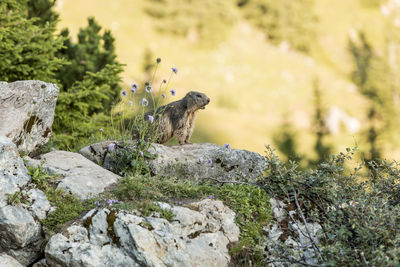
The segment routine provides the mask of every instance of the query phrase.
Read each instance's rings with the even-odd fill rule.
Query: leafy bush
[[[324,266],[392,266],[400,264],[398,256],[400,249],[400,236],[399,227],[400,219],[396,214],[400,212],[399,183],[400,171],[396,162],[389,163],[385,161],[369,163],[377,176],[363,168],[363,163],[350,172],[346,166],[350,162],[355,151],[348,148],[347,152],[331,158],[328,162],[320,164],[316,170],[298,171],[296,164],[282,165],[271,149],[268,149],[266,158],[270,166],[260,182],[271,197],[282,199],[292,207],[299,203],[297,211],[301,210],[309,222],[318,222],[322,225],[321,241],[319,245],[314,248],[315,255],[319,255],[319,265]],[[281,250],[275,251],[277,257],[290,263],[301,262],[301,258],[294,258],[290,248],[282,245]]]
[[[313,25],[316,21],[316,17],[313,11],[313,0],[281,0],[277,1],[271,0],[237,0],[237,4],[242,10],[246,18],[250,20],[254,24],[265,32],[267,36],[273,43],[278,44],[284,41],[288,41],[292,47],[301,51],[309,51],[315,37]]]

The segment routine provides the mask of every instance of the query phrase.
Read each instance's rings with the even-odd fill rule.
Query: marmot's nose
[[[210,101],[210,98],[207,98],[207,103],[211,102]]]

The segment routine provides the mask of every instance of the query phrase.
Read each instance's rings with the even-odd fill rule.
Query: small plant
[[[115,168],[114,172],[122,175],[126,175],[130,172],[134,174],[142,174],[150,172],[144,159],[152,156],[148,151],[152,143],[158,140],[160,133],[160,120],[164,119],[162,115],[164,110],[161,106],[164,100],[167,96],[167,93],[172,77],[178,73],[178,69],[174,67],[171,68],[171,72],[168,80],[162,80],[156,93],[153,87],[153,82],[161,59],[157,57],[154,71],[150,81],[145,83],[142,91],[137,83],[132,84],[130,90],[123,90],[120,95],[122,100],[120,104],[118,115],[112,119],[112,124],[114,131],[119,133],[118,139],[122,139],[125,142],[133,137],[135,141],[133,148],[128,150],[122,149],[115,150],[114,147],[109,147],[115,162]],[[176,92],[173,88],[170,93],[173,97]],[[148,107],[152,107],[152,111],[146,112]],[[128,146],[126,142],[123,147]],[[106,138],[108,134],[103,132],[105,134]]]
[[[16,205],[21,203],[22,201],[21,191],[18,191],[12,194],[6,194],[7,196],[7,204],[10,205]]]

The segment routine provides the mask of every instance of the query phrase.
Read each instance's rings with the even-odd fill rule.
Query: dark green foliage
[[[68,149],[73,150],[88,143],[89,138],[95,138],[100,128],[107,130],[107,134],[111,132],[111,120],[110,115],[112,107],[116,100],[121,90],[119,83],[121,81],[122,65],[116,61],[116,57],[114,43],[114,39],[110,31],[106,30],[101,36],[101,27],[93,18],[89,18],[87,28],[81,29],[78,35],[78,43],[72,43],[68,30],[64,29],[61,34],[65,39],[64,45],[65,47],[58,52],[59,57],[63,57],[69,60],[70,64],[62,68],[57,72],[56,77],[61,85],[61,91],[57,102],[55,120],[53,126],[53,130],[55,134],[52,140],[54,145],[61,149]]]
[[[314,105],[315,110],[314,119],[314,128],[313,132],[315,133],[316,137],[316,142],[314,147],[317,157],[315,160],[310,160],[310,165],[317,165],[327,160],[331,153],[331,146],[325,145],[323,141],[325,136],[328,134],[328,130],[325,124],[325,111],[323,108],[321,97],[321,91],[318,84],[318,80],[314,80],[314,95],[315,101]]]
[[[283,41],[288,41],[292,47],[301,51],[309,51],[315,38],[313,25],[316,21],[316,17],[313,11],[313,0],[281,0],[277,1],[273,0],[237,0],[238,6],[242,9],[245,16],[248,19],[265,32],[270,40],[277,45]]]
[[[62,68],[57,74],[57,78],[61,83],[62,87],[62,91],[68,91],[76,81],[83,81],[88,72],[95,73],[102,70],[108,65],[122,66],[116,59],[114,43],[114,38],[109,30],[107,30],[101,35],[101,27],[92,17],[88,19],[88,26],[85,28],[80,30],[78,34],[78,43],[73,43],[70,38],[68,29],[62,30],[61,35],[65,37],[65,48],[59,51],[59,55],[69,60],[71,64]],[[105,92],[109,97],[105,104],[106,110],[109,108],[110,104],[119,93],[121,88],[118,84],[118,79],[109,84],[110,89]],[[119,68],[121,73],[123,71]]]
[[[122,71],[121,65],[107,65],[101,70],[95,73],[87,72],[82,81],[75,82],[72,87],[65,92],[60,93],[57,104],[55,118],[53,125],[53,129],[56,134],[52,141],[60,148],[67,149],[73,149],[83,145],[88,142],[88,138],[99,132],[99,128],[103,128],[107,132],[111,131],[111,120],[107,113],[109,113],[111,107],[105,108],[103,103],[109,102],[112,94],[112,85],[117,83],[121,80],[119,75]]]
[[[344,166],[350,162],[355,151],[348,149],[346,154],[342,153],[319,166],[318,170],[298,171],[296,165],[282,165],[279,160],[269,148],[266,157],[269,167],[261,183],[271,197],[282,199],[290,206],[295,206],[296,199],[309,222],[318,222],[322,225],[321,241],[318,247],[313,250],[320,258],[319,266],[396,266],[400,264],[399,254],[400,250],[400,233],[399,228],[400,218],[396,215],[400,213],[399,183],[400,171],[397,163],[379,162],[370,162],[377,176],[370,173],[364,174],[360,172],[363,165],[358,166],[352,172]],[[300,259],[290,255],[291,248],[282,246],[275,256],[288,262],[293,262]]]
[[[148,4],[145,10],[147,14],[154,18],[156,27],[159,31],[186,37],[191,33],[201,40],[207,42],[218,42],[224,39],[228,31],[235,19],[235,12],[233,0],[204,0],[200,1],[182,0],[147,0]]]
[[[40,24],[38,18],[28,18],[27,1],[5,0],[0,2],[0,80],[10,82],[18,80],[26,80],[35,79],[50,82],[55,82],[54,76],[58,69],[66,62],[56,56],[56,52],[63,47],[63,38],[54,36],[56,26],[54,22],[47,23],[41,26],[35,24]]]
[[[39,20],[35,21],[35,25],[39,25],[43,27],[48,23],[56,23],[58,20],[59,16],[60,15],[51,9],[56,5],[56,0],[28,0],[28,5],[27,3],[28,11],[28,17],[31,18],[36,18]]]
[[[273,141],[279,151],[280,152],[284,155],[285,159],[286,162],[293,161],[299,162],[304,156],[299,153],[298,150],[298,146],[295,131],[290,123],[286,123],[281,126],[279,132],[275,133],[274,138],[273,136]]]
[[[393,95],[396,89],[394,91],[389,77],[390,69],[388,63],[382,58],[377,55],[363,33],[359,33],[359,40],[350,40],[349,47],[351,53],[355,64],[355,69],[352,74],[352,79],[358,86],[361,94],[365,96],[369,100],[368,121],[368,129],[365,129],[366,133],[367,141],[369,145],[368,152],[364,154],[367,161],[380,159],[381,149],[379,142],[384,129],[388,134],[394,125],[395,126],[393,118],[397,113],[397,109]]]

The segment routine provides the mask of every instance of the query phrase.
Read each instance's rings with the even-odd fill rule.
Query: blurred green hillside
[[[196,35],[189,32],[185,37],[160,32],[156,27],[155,19],[146,13],[150,1],[130,0],[84,0],[58,0],[56,9],[60,14],[59,28],[69,27],[72,36],[76,36],[78,29],[87,25],[87,17],[94,16],[104,28],[111,29],[116,39],[116,50],[119,62],[126,64],[123,76],[123,88],[128,89],[132,81],[141,82],[146,78],[143,69],[143,59],[146,51],[150,49],[153,55],[162,59],[155,84],[169,77],[171,66],[179,68],[178,75],[173,78],[172,85],[178,94],[168,100],[180,99],[189,90],[201,91],[210,96],[211,102],[204,111],[199,111],[192,142],[213,142],[219,144],[229,143],[235,148],[241,148],[264,153],[264,144],[273,143],[273,137],[285,122],[292,123],[296,130],[299,148],[303,154],[310,154],[315,138],[311,132],[313,111],[313,82],[318,79],[322,95],[323,107],[327,110],[334,105],[361,122],[361,127],[366,122],[366,99],[361,96],[350,77],[353,67],[351,56],[348,49],[349,37],[357,30],[364,30],[373,44],[379,47],[383,43],[385,22],[378,5],[366,5],[365,2],[380,2],[363,0],[314,0],[315,27],[315,38],[307,54],[289,47],[286,42],[275,44],[266,40],[266,34],[257,28],[238,11],[238,7],[234,5],[232,26],[225,32],[226,36],[220,42],[200,43],[196,41]],[[365,140],[358,134],[350,134],[343,127],[339,134],[327,137],[326,141],[334,146],[334,152],[353,145],[357,142],[360,147]],[[393,158],[399,154],[393,147],[385,149]]]

